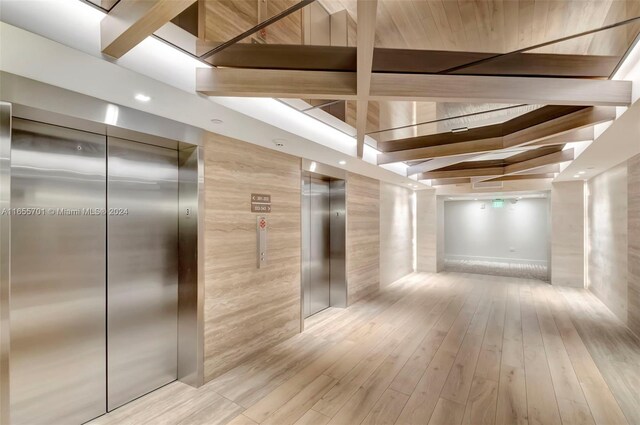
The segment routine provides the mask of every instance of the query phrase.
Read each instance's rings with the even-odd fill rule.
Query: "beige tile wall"
[[[300,271],[301,267],[300,228],[300,193],[301,175],[299,158],[221,136],[212,134],[205,146],[205,251],[206,255],[205,286],[205,380],[209,380],[238,364],[251,355],[292,336],[300,331]],[[250,212],[250,196],[251,192],[270,194],[272,198],[272,213],[268,214],[268,265],[262,269],[257,269],[256,226],[256,214]]]
[[[551,283],[555,285],[578,287],[584,287],[585,278],[584,273],[584,184],[581,180],[573,182],[561,182],[553,183],[551,194]]]
[[[348,300],[349,305],[379,290],[380,282],[380,181],[348,172],[346,195],[347,217],[347,266]]]
[[[413,191],[402,186],[381,182],[380,187],[380,285],[383,287],[408,274],[413,272],[413,195]]]

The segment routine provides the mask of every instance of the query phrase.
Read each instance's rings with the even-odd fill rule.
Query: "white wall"
[[[519,199],[515,205],[506,200],[503,208],[493,208],[491,200],[465,201],[445,201],[444,206],[444,220],[445,258],[494,260],[498,261],[509,260],[516,260],[546,264],[548,260],[548,199]],[[480,208],[484,204],[484,209]]]
[[[383,287],[413,272],[413,239],[414,235],[413,224],[413,191],[397,185],[381,182],[380,187],[380,286]]]

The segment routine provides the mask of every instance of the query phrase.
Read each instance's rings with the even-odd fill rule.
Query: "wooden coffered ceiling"
[[[419,1],[325,0],[320,3],[331,13],[347,12],[356,25],[356,45],[302,45],[298,43],[236,44],[207,58],[216,68],[198,70],[197,87],[201,93],[211,96],[234,96],[342,100],[354,105],[358,157],[362,157],[366,133],[371,130],[371,108],[376,108],[380,128],[384,102],[412,102],[414,116],[418,105],[452,103],[495,103],[509,105],[565,105],[574,109],[547,107],[536,113],[527,113],[527,118],[543,116],[535,125],[507,132],[511,124],[473,129],[467,135],[433,134],[397,140],[392,136],[377,141],[378,164],[422,160],[420,164],[412,164],[410,172],[419,170],[430,159],[501,150],[534,143],[557,144],[586,134],[572,132],[615,117],[612,107],[630,103],[630,82],[608,80],[609,76],[637,32],[637,21],[621,22],[639,17],[634,3],[566,1],[561,9],[551,2],[500,2],[488,11],[485,2]],[[491,34],[480,34],[479,23],[493,28]],[[569,111],[560,116],[544,116],[543,111]],[[492,131],[496,134],[490,137],[480,134]],[[439,137],[446,141],[429,144]],[[417,41],[426,39],[434,41],[426,44]],[[575,16],[583,18],[576,24]],[[455,161],[440,161],[446,165]]]
[[[640,0],[530,0],[496,1],[420,0],[197,0],[198,46],[195,54],[214,67],[197,69],[196,91],[209,96],[235,96],[304,99],[311,109],[321,109],[347,122],[354,128],[358,158],[363,156],[365,142],[380,151],[377,164],[408,163],[407,174],[439,182],[485,179],[504,180],[550,177],[553,164],[567,160],[572,150],[560,150],[567,143],[593,139],[593,125],[615,119],[615,107],[631,103],[631,82],[610,80],[611,75],[640,32]],[[189,0],[171,10],[145,12],[121,32],[133,42],[141,34],[139,21],[157,23],[172,18]],[[527,150],[499,163],[474,165],[483,154],[509,152],[515,149]],[[316,37],[319,12],[331,28],[340,28],[338,37],[332,32]],[[155,3],[133,0],[123,0],[119,3]],[[543,162],[545,167],[532,165]]]

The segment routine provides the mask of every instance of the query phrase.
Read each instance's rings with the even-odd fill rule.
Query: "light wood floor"
[[[594,297],[585,290],[558,289],[538,281],[467,274],[443,273],[435,275],[415,274],[396,282],[376,296],[345,309],[329,309],[307,320],[305,332],[282,343],[198,389],[175,382],[92,422],[92,425],[121,424],[229,424],[314,425],[399,424],[537,424],[544,425],[565,424],[640,424],[640,342]]]

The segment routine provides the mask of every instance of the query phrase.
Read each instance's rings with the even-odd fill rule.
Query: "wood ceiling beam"
[[[483,139],[466,142],[462,142],[421,148],[384,153],[377,156],[378,161],[378,165],[386,164],[398,162],[433,158],[454,156],[473,153],[483,153],[503,149],[503,142],[502,137],[495,137],[493,138]]]
[[[522,116],[501,124],[473,129],[463,133],[444,133],[403,140],[379,143],[378,148],[386,153],[378,155],[378,164],[384,164],[405,161],[446,157],[458,155],[488,152],[524,146],[530,143],[545,140],[547,146],[554,140],[560,144],[566,143],[565,138],[559,136],[573,134],[581,137],[588,133],[572,133],[595,124],[615,119],[615,107],[588,107],[566,110],[558,109],[559,115],[549,114],[550,109],[543,109],[556,107],[545,107],[527,114],[532,114],[529,118]],[[391,147],[421,146],[425,146],[410,149],[386,151]],[[557,117],[541,123],[539,118],[543,115],[549,117]],[[475,139],[480,136],[491,136],[497,134],[504,135],[487,138]],[[519,125],[514,125],[512,121],[516,121]]]
[[[508,176],[512,175],[523,176],[526,171],[530,174],[540,174],[543,172],[537,171],[532,173],[531,170],[537,170],[543,167],[557,164],[574,159],[574,149],[561,150],[551,153],[545,148],[541,148],[535,156],[531,155],[522,158],[529,158],[524,160],[511,162],[504,161],[505,165],[496,165],[501,162],[491,161],[480,161],[476,163],[462,163],[443,169],[422,173],[418,175],[418,180],[433,179],[446,179],[469,178],[474,182],[493,180],[498,176]]]
[[[520,180],[541,179],[551,179],[555,178],[555,173],[538,173],[536,174],[518,174],[514,175],[502,176],[495,178],[487,180],[485,181],[516,181]]]
[[[527,174],[544,173],[560,173],[560,165],[558,164],[550,164],[552,165],[548,165],[516,173],[512,174],[515,175],[523,175]]]
[[[418,174],[418,180],[433,179],[459,178],[466,177],[500,176],[504,174],[504,167],[489,167],[485,168],[474,168],[457,170],[441,171],[432,171]]]
[[[267,70],[220,68],[196,68],[196,91],[209,96],[265,97],[346,100],[356,100],[356,73],[313,71]]]
[[[533,76],[545,76],[595,78],[607,78],[619,62],[619,56],[604,56],[524,53],[519,53],[513,55],[505,56],[450,73],[452,74],[469,75]],[[376,48],[374,54],[373,72],[392,73],[437,73],[443,70],[486,59],[495,55],[489,53],[400,49]]]
[[[368,109],[368,100],[372,75],[373,51],[374,53],[376,19],[377,9],[377,0],[357,0],[357,92],[358,100],[356,106],[357,158],[363,158],[364,144],[366,132]]]
[[[449,157],[436,158],[413,165],[409,166],[407,170],[407,176],[411,176],[417,174],[434,170],[457,164],[466,161],[472,160],[472,159],[481,156],[476,154],[467,154],[465,155],[461,155]]]
[[[240,68],[345,71],[355,72],[357,68],[357,55],[355,47],[337,46],[327,46],[237,43],[205,60],[216,66]],[[456,74],[506,76],[537,76],[587,78],[604,78],[609,76],[620,59],[616,56],[601,56],[527,53],[509,56],[453,73]],[[374,48],[372,67],[372,72],[389,73],[437,73],[443,69],[471,62],[491,56],[487,53],[401,49]],[[198,40],[196,46],[196,54],[200,55],[214,48],[220,43]]]
[[[115,58],[121,57],[165,24],[169,22],[197,0],[120,0],[101,21],[100,30],[102,52]]]
[[[459,143],[499,137],[503,136],[502,124],[495,124],[493,125],[473,128],[463,132],[454,133],[450,132],[440,133],[395,140],[383,141],[378,142],[378,149],[384,152],[391,152],[428,147]]]
[[[565,145],[555,145],[553,146],[546,146],[535,149],[526,150],[524,151],[508,157],[502,160],[504,166],[509,165],[524,161],[527,161],[536,158],[544,156],[550,154],[558,152],[565,148]]]
[[[457,184],[466,184],[471,183],[471,178],[447,178],[443,179],[432,179],[431,181],[431,185],[434,186],[448,185]]]
[[[215,66],[238,68],[269,69],[298,70],[304,70],[356,72],[357,68],[357,59],[356,48],[352,47],[336,46],[292,45],[255,44],[243,43],[238,43],[226,49],[207,59],[208,62]],[[210,46],[210,41],[208,46],[199,48],[203,49]]]
[[[526,144],[527,147],[540,146],[547,146],[586,141],[594,141],[594,126],[590,126],[556,135],[542,139],[535,142]]]
[[[496,137],[501,137],[529,129],[529,132],[521,133],[527,136],[533,136],[539,139],[548,138],[551,131],[537,133],[536,131],[547,126],[554,131],[555,127],[548,125],[553,119],[564,118],[558,121],[557,125],[568,122],[561,130],[569,129],[571,125],[581,128],[581,124],[577,123],[575,118],[571,120],[572,114],[590,107],[560,106],[551,105],[539,108],[499,124],[494,124],[470,129],[466,131],[456,133],[448,132],[387,141],[378,143],[378,148],[384,152],[412,149],[430,146],[449,144]],[[598,107],[606,109],[609,119],[616,112],[614,107]],[[594,119],[593,124],[600,122]],[[572,141],[587,140],[585,139],[577,139]],[[584,118],[584,114],[580,116]]]
[[[625,106],[631,104],[631,81],[601,80],[570,78],[508,77],[452,75],[408,74],[375,73],[371,77],[370,100],[388,101],[393,100],[442,102],[485,102],[515,104],[544,104],[590,106],[594,105],[615,106]]]
[[[616,117],[616,112],[614,107],[599,107],[595,107],[582,109],[567,115],[550,120],[535,126],[530,127],[508,134],[504,135],[504,144],[506,148],[525,145],[553,137],[560,136],[567,133],[597,124],[614,120]]]
[[[508,175],[533,169],[548,165],[557,164],[563,162],[574,160],[574,149],[571,148],[532,159],[508,165],[504,167],[504,174]]]

